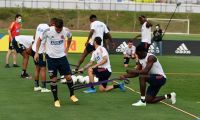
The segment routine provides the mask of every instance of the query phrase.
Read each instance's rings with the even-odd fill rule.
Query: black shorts
[[[95,50],[95,47],[89,43],[88,43],[86,47],[87,52],[90,53]]]
[[[46,67],[46,54],[45,53],[41,53],[40,55],[39,53],[39,61],[36,61],[34,60],[34,64],[39,66],[40,67]],[[32,50],[31,55],[33,58],[34,59],[35,53],[36,52]]]
[[[9,42],[9,48],[8,46],[9,50],[13,50],[14,48],[14,47],[12,43],[13,42]]]
[[[57,71],[59,71],[60,75],[69,75],[71,74],[71,70],[67,59],[66,56],[59,58],[52,58],[47,55],[46,56],[47,60],[48,70],[50,78],[57,77]]]
[[[21,44],[14,39],[12,40],[12,44],[17,53],[21,53],[26,50],[25,46]]]
[[[111,72],[108,71],[108,69],[102,68],[93,68],[93,73],[99,80],[100,81],[108,80],[111,75]],[[107,83],[102,83],[102,85],[105,89],[107,85]]]
[[[161,75],[153,74],[151,74],[149,79],[147,81],[149,84],[149,86],[148,86],[146,94],[149,96],[155,97],[159,91],[162,86],[166,83],[166,78]]]
[[[140,42],[142,43],[138,44],[144,48],[147,53],[148,51],[148,50],[151,44],[149,44],[145,42]]]
[[[129,62],[130,58],[128,57],[124,57],[124,64],[129,64]]]

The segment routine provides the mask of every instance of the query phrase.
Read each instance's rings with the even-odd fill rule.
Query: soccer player
[[[140,15],[138,19],[141,25],[142,25],[141,28],[141,34],[137,35],[134,39],[136,39],[140,37],[141,37],[141,43],[140,43],[147,52],[151,44],[151,30],[152,24],[148,21],[147,20],[145,16],[143,15],[141,15],[141,17]]]
[[[43,33],[39,38],[36,45],[36,52],[34,58],[37,62],[39,58],[39,48],[41,44],[42,41],[46,41],[45,46],[46,44],[46,56],[47,60],[48,68],[49,75],[52,82],[51,83],[51,90],[53,94],[54,100],[54,106],[56,107],[60,107],[60,102],[58,98],[57,91],[57,82],[56,84],[57,76],[57,71],[59,71],[61,75],[64,75],[66,80],[67,80],[67,84],[70,92],[70,98],[73,102],[77,102],[78,100],[74,94],[74,91],[72,87],[73,86],[73,82],[71,76],[71,72],[70,68],[66,55],[68,53],[69,47],[71,43],[72,38],[72,34],[68,28],[63,27],[63,20],[61,19],[56,19],[55,26],[52,26],[48,29],[43,32]],[[65,47],[65,38],[67,38],[67,47]]]
[[[13,43],[14,49],[18,52],[16,53],[20,53],[23,57],[22,69],[21,78],[24,78],[31,79],[31,77],[26,71],[28,64],[29,59],[29,55],[31,55],[31,47],[34,40],[33,41],[33,36],[18,35],[20,36],[16,36],[12,41],[12,45]]]
[[[128,45],[125,49],[123,53],[124,57],[124,67],[126,67],[127,69],[129,62],[130,59],[135,59],[136,58],[135,51],[136,48],[135,47],[133,44],[133,43],[130,39],[128,42]]]
[[[34,76],[34,91],[48,92],[52,92],[46,88],[46,63],[45,46],[45,42],[44,40],[41,44],[41,45],[38,52],[39,54],[39,60],[37,61],[34,60],[35,65]],[[44,31],[50,27],[48,26],[54,26],[55,24],[56,18],[52,18],[49,25],[47,24],[39,24],[37,27],[35,35],[35,40],[32,46],[32,55],[33,59],[36,51],[36,44],[39,38]],[[41,75],[42,85],[42,87],[39,86],[39,74]]]
[[[94,75],[100,80],[98,81],[108,80],[111,75],[112,72],[109,57],[109,55],[107,51],[104,47],[101,46],[102,40],[100,37],[96,37],[93,42],[95,50],[92,54],[91,60],[90,61],[87,65],[77,71],[81,71],[88,70],[88,74],[90,82],[90,83],[94,82]],[[113,89],[118,88],[122,90],[123,91],[125,91],[124,83],[122,83],[115,85],[107,86],[107,83],[104,83],[99,86],[99,91],[103,92],[104,91],[109,91]],[[96,90],[93,85],[92,87],[85,91],[83,92],[88,93],[92,93],[96,92]],[[96,60],[97,64],[92,65]]]
[[[9,27],[8,31],[9,37],[9,47],[6,57],[6,63],[5,68],[10,68],[9,63],[9,58],[12,52],[13,56],[13,67],[19,67],[17,64],[16,58],[17,54],[15,50],[14,49],[13,44],[12,46],[12,41],[15,37],[16,36],[20,35],[20,31],[22,18],[22,15],[18,14],[17,13],[15,17],[15,21],[13,21]]]
[[[96,15],[91,15],[89,19],[90,19],[91,24],[90,25],[90,32],[88,36],[88,38],[85,44],[86,47],[80,58],[80,60],[78,62],[76,70],[78,70],[78,69],[83,62],[86,56],[90,53],[95,50],[94,45],[93,47],[94,38],[99,37],[103,40],[103,39],[104,33],[108,35],[107,36],[110,41],[111,43],[112,41],[113,48],[115,46],[113,41],[112,40],[112,38],[106,25],[102,22],[97,20],[97,19]],[[101,42],[101,46],[103,46],[103,41]]]
[[[139,76],[140,90],[141,96],[141,100],[140,100],[137,102],[132,104],[132,106],[146,106],[146,103],[156,103],[165,99],[171,99],[173,105],[174,104],[176,103],[176,94],[177,93],[173,92],[169,94],[166,94],[162,96],[157,96],[158,93],[161,88],[166,82],[166,76],[160,63],[156,56],[150,53],[147,53],[145,49],[144,50],[142,45],[139,45],[136,49],[136,54],[138,55],[139,59],[139,63],[136,69],[134,70],[127,70],[127,73],[123,75],[120,76],[120,78],[130,78]],[[146,83],[149,83],[149,85],[146,91]],[[144,93],[146,92],[146,94]]]

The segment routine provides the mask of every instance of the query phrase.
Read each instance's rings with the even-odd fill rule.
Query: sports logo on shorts
[[[48,72],[50,77],[53,76],[53,70],[49,70]]]
[[[183,42],[175,51],[176,54],[191,54],[191,52]]]

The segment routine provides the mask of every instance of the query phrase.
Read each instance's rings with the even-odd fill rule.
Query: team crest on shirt
[[[62,34],[61,39],[64,39],[64,35],[63,36]]]

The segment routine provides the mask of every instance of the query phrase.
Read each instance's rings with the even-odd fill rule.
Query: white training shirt
[[[46,53],[49,57],[54,58],[60,58],[66,56],[65,49],[66,48],[65,45],[66,41],[65,43],[65,38],[71,38],[72,36],[72,35],[71,31],[67,28],[63,27],[62,31],[59,33],[58,34],[55,30],[55,28],[56,27],[52,26],[45,30],[45,31],[40,37],[42,41],[45,40],[46,40]]]
[[[94,30],[94,32],[89,42],[92,46],[93,45],[94,40],[96,37],[100,37],[102,40],[101,46],[103,46],[103,37],[104,33],[108,33],[109,31],[106,25],[102,22],[98,21],[95,21],[91,23],[90,26],[90,30]]]
[[[148,74],[158,74],[164,76],[166,79],[166,76],[160,63],[158,59],[157,60],[157,61],[153,63],[153,65]],[[142,69],[144,69],[146,67],[148,60],[149,56],[153,56],[151,55],[156,56],[150,53],[147,53],[147,56],[143,59],[139,59],[139,63],[142,65]]]
[[[36,52],[36,45],[38,40],[41,35],[41,33],[42,35],[44,31],[49,28],[49,25],[47,24],[39,24],[37,27],[35,36],[35,40],[32,46],[32,50]],[[45,40],[43,41],[42,42],[38,52],[40,54],[44,52],[45,52]]]
[[[29,48],[32,44],[33,40],[34,42],[33,36],[25,35],[18,35],[20,36],[16,36],[15,39],[17,42],[25,46],[25,48]]]
[[[147,22],[144,22],[141,29],[141,42],[145,42],[146,43],[151,44],[151,27],[147,28],[146,26]]]
[[[130,48],[127,46],[124,51],[123,53],[124,55],[128,55],[130,58],[134,53],[135,55],[136,47],[134,45]]]
[[[104,56],[107,56],[107,62],[100,66],[98,66],[104,68],[108,69],[109,72],[112,72],[110,62],[109,55],[107,51],[104,47],[100,46],[94,51],[93,51],[91,59],[91,61],[97,61],[95,62],[100,63],[103,59]]]

